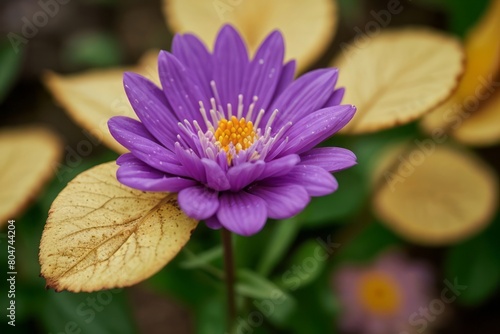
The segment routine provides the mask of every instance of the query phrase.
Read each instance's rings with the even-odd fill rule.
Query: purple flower
[[[340,325],[344,331],[366,334],[413,333],[422,328],[419,322],[411,321],[412,314],[419,311],[423,307],[428,307],[431,300],[433,281],[431,269],[427,265],[407,260],[399,253],[385,253],[377,259],[374,263],[368,266],[344,266],[335,273],[334,280],[334,288],[337,292],[342,310]]]
[[[268,218],[285,219],[294,216],[304,209],[312,196],[321,196],[334,192],[339,185],[331,173],[353,166],[356,162],[356,156],[347,149],[333,147],[313,148],[346,125],[354,115],[356,109],[350,105],[339,105],[344,93],[343,88],[334,90],[338,74],[338,69],[325,69],[313,71],[294,81],[295,61],[284,64],[284,41],[280,32],[272,32],[260,46],[253,59],[249,59],[245,43],[233,27],[225,25],[217,36],[213,53],[209,52],[199,39],[189,34],[175,36],[171,53],[163,51],[159,54],[158,67],[162,89],[138,74],[124,73],[124,85],[127,96],[140,121],[118,116],[109,120],[109,128],[115,139],[131,152],[119,157],[117,177],[120,182],[130,187],[146,191],[177,192],[180,207],[190,217],[204,221],[213,229],[224,227],[237,234],[248,236],[260,231]]]

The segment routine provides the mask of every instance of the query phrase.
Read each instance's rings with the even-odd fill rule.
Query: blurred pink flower
[[[433,277],[431,270],[426,264],[409,260],[400,253],[392,252],[383,254],[376,259],[374,263],[366,265],[346,265],[342,267],[334,274],[333,283],[340,302],[341,312],[339,323],[341,329],[347,332],[353,332],[367,334],[386,334],[413,333],[415,328],[410,325],[409,319],[410,315],[429,304],[432,295]]]

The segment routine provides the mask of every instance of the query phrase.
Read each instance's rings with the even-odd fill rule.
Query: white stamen
[[[194,130],[190,122],[186,119],[184,119],[184,123],[186,127],[190,132],[192,135],[194,132]]]
[[[259,125],[262,118],[265,112],[264,109],[261,109],[258,114],[257,117],[256,122],[255,120],[254,128],[259,128]]]
[[[271,134],[272,128],[270,127],[266,127],[265,130],[265,132],[263,136],[266,140],[267,139],[271,138]]]
[[[205,151],[208,158],[212,160],[215,160],[215,154],[211,147],[208,147]]]
[[[214,123],[214,124],[218,125],[218,123],[220,119],[216,113],[217,112],[213,109],[210,110],[211,117]]]
[[[200,126],[196,120],[195,121],[194,119],[193,124],[198,133],[201,132],[202,132],[202,130]]]
[[[258,100],[258,97],[256,96],[253,97],[253,102],[250,104],[246,117],[247,120],[251,120],[252,115],[255,105]]]
[[[216,84],[214,80],[213,79],[210,83],[211,88],[215,98],[218,105],[221,105],[221,100],[219,95],[218,92]],[[216,107],[215,109],[217,109]]]
[[[240,94],[238,96],[238,103],[237,118],[240,119],[242,118],[243,108],[244,108],[243,101],[243,96],[244,95]]]
[[[180,122],[178,122],[178,125],[185,134],[189,137],[191,137],[192,133],[187,127],[186,129],[186,126]]]
[[[287,130],[292,126],[292,122],[287,122],[278,132],[274,137],[273,140],[276,141],[280,139],[282,137],[286,130]]]
[[[208,119],[205,107],[204,106],[202,101],[199,101],[200,109],[199,109],[206,126],[207,126],[208,129],[212,129],[214,128],[213,125]]]
[[[184,147],[190,147],[187,144],[180,135],[177,135],[178,142]]]
[[[220,119],[218,116],[217,112],[217,108],[215,103],[215,99],[213,98],[210,99],[210,100],[212,108],[211,107],[210,112],[209,110],[212,120],[213,124],[216,125]]]
[[[271,126],[275,119],[277,115],[278,111],[278,109],[275,109],[271,115],[271,116],[268,121],[266,125],[266,128],[272,127]]]

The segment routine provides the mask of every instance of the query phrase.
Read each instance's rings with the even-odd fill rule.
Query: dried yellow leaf
[[[158,52],[152,51],[143,56],[138,66],[134,68],[124,68],[101,70],[92,70],[81,74],[71,75],[61,75],[49,72],[44,76],[43,81],[46,86],[58,101],[75,121],[110,148],[119,153],[127,152],[111,135],[107,126],[107,122],[111,117],[121,115],[137,118],[126,96],[123,86],[123,75],[125,71],[132,71],[143,75],[159,85],[156,61]]]
[[[188,217],[180,210],[175,195],[162,193],[147,193],[129,188],[118,182],[115,175],[117,167],[113,161],[95,167],[77,176],[56,198],[52,205],[42,237],[39,256],[42,276],[47,280],[47,286],[59,291],[66,290],[76,292],[85,291],[89,292],[109,288],[129,286],[146,279],[158,271],[176,256],[189,239],[198,222]]]
[[[286,59],[297,59],[298,72],[304,70],[321,56],[328,46],[336,32],[337,16],[337,8],[336,1],[330,0],[251,0],[217,0],[213,1],[201,0],[164,0],[164,12],[168,23],[173,31],[181,33],[192,32],[199,36],[208,46],[212,46],[216,35],[223,24],[230,23],[238,29],[246,41],[251,52],[255,51],[259,44],[271,31],[278,29],[283,33],[286,43]]]
[[[500,140],[500,124],[499,119],[500,111],[499,92],[500,82],[500,38],[500,0],[493,0],[490,6],[483,17],[467,36],[465,43],[467,62],[464,75],[457,90],[445,104],[424,117],[421,123],[422,128],[427,132],[431,132],[437,129],[447,129],[459,141],[469,145],[482,146],[497,144]]]
[[[492,0],[490,5],[481,19],[466,36],[465,47],[467,58],[467,64],[465,73],[458,90],[457,93],[462,99],[474,94],[477,88],[479,77],[486,77],[490,75],[494,76],[499,73],[500,67],[500,0]]]
[[[339,85],[346,87],[344,102],[355,104],[358,110],[352,121],[343,129],[344,133],[357,134],[373,132],[404,124],[417,119],[447,99],[456,87],[463,71],[464,53],[461,44],[456,39],[438,32],[422,28],[410,28],[406,29],[383,31],[372,38],[368,38],[361,42],[350,44],[332,64],[340,69]]]
[[[9,128],[0,130],[0,155],[2,159],[0,163],[0,227],[6,224],[8,219],[12,219],[23,211],[32,199],[36,198],[43,185],[54,175],[56,162],[60,159],[62,151],[62,146],[58,138],[53,134],[47,130],[40,127],[23,127],[21,128]]]
[[[387,226],[406,239],[422,245],[447,245],[461,241],[483,230],[492,220],[498,206],[498,183],[495,173],[479,159],[471,154],[457,149],[435,144],[428,139],[417,144],[391,150],[381,159],[380,165],[391,167],[380,174],[383,178],[373,197],[373,207],[376,214]]]
[[[472,113],[470,117],[459,126],[453,134],[454,138],[465,144],[482,146],[493,145],[500,142],[500,89],[496,94],[483,104],[480,111],[476,113]]]

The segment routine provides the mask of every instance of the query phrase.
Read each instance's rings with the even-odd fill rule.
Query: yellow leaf
[[[453,134],[456,139],[463,143],[471,145],[479,145],[481,146],[492,145],[500,142],[500,90],[496,94],[482,105],[480,112],[472,113],[470,118],[466,119],[461,126],[457,128]]]
[[[458,140],[466,144],[480,146],[491,145],[500,141],[500,128],[499,121],[500,107],[498,87],[499,83],[498,78],[500,67],[500,7],[500,0],[493,0],[489,8],[476,26],[471,30],[466,39],[465,45],[467,61],[464,75],[457,90],[447,102],[424,117],[421,123],[422,128],[428,133],[440,128],[448,130]]]
[[[251,52],[255,51],[259,44],[271,31],[278,29],[283,33],[286,43],[286,59],[296,59],[298,63],[298,71],[304,70],[321,56],[328,46],[336,32],[337,14],[336,1],[330,0],[225,0],[164,0],[164,12],[168,23],[173,31],[181,33],[190,32],[195,33],[209,46],[213,45],[216,34],[224,23],[231,23],[240,31],[247,43]]]
[[[399,147],[388,152],[381,160],[380,165],[391,166],[382,173],[382,181],[376,189],[373,199],[373,207],[376,214],[387,226],[403,237],[418,244],[427,245],[447,245],[461,241],[483,230],[491,221],[498,206],[498,183],[495,173],[479,159],[469,153],[437,144],[428,139],[410,147]]]
[[[35,198],[42,187],[53,175],[56,163],[60,158],[62,151],[62,146],[58,138],[53,134],[47,130],[37,127],[25,127],[21,128],[13,128],[3,129],[0,133],[0,155],[2,159],[0,163],[0,226],[6,225],[8,219],[13,219],[24,210],[31,200]]]
[[[464,55],[461,45],[456,39],[431,30],[420,28],[384,31],[370,39],[350,45],[332,64],[340,69],[339,85],[347,87],[344,102],[355,104],[358,110],[354,118],[344,129],[344,133],[356,134],[373,132],[408,123],[420,117],[447,99],[456,87],[463,70]]]
[[[474,94],[477,86],[479,77],[486,77],[491,75],[495,76],[499,72],[500,68],[500,0],[492,0],[490,5],[481,19],[469,33],[466,38],[465,47],[467,58],[467,65],[465,73],[458,90],[457,94],[462,99]]]
[[[115,175],[117,168],[114,161],[95,167],[77,176],[58,196],[52,205],[42,237],[39,256],[42,276],[47,280],[47,286],[59,291],[66,290],[75,292],[96,290],[133,285],[151,276],[172,260],[189,239],[198,222],[187,217],[179,208],[175,195],[163,193],[147,193],[129,188],[118,182]]]
[[[122,154],[126,151],[111,135],[107,126],[107,122],[112,116],[122,115],[137,118],[125,94],[123,86],[123,75],[125,71],[132,71],[144,75],[159,85],[156,63],[158,52],[152,51],[142,57],[139,65],[134,68],[125,68],[101,70],[92,70],[85,73],[73,75],[58,75],[49,71],[43,78],[44,83],[57,100],[77,123],[102,141],[106,145],[117,152]]]

